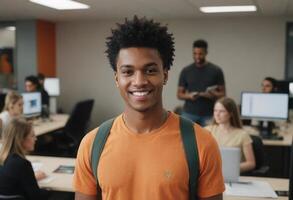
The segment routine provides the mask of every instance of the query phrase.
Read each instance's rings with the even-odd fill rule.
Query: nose
[[[139,86],[147,84],[148,80],[147,82],[147,76],[142,72],[136,72],[134,78],[133,82],[135,86]]]

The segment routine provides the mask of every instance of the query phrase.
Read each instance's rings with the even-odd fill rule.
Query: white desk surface
[[[67,165],[74,166],[75,164],[75,159],[73,158],[54,157],[38,156],[27,156],[27,159],[31,161],[32,162],[38,162],[42,163],[42,165],[41,170],[45,172],[48,175],[53,178],[50,182],[46,183],[39,183],[39,186],[43,188],[47,188],[51,190],[58,191],[62,191],[73,192],[72,179],[73,181],[73,174],[58,173],[54,173],[53,171],[58,168],[59,165]]]
[[[278,190],[284,191],[288,191],[289,185],[289,181],[288,179],[272,178],[251,177],[250,177],[240,177],[240,180],[243,181],[245,180],[248,181],[252,180],[265,181],[269,183],[275,191]],[[270,199],[274,200],[276,199],[268,198],[262,198],[242,197],[228,196],[224,195],[224,200],[266,200]],[[278,197],[277,200],[288,200],[288,197]]]
[[[293,124],[286,124],[286,126],[281,130],[276,131],[285,139],[281,140],[269,140],[263,139],[263,141],[264,145],[275,146],[291,146],[292,142],[293,134]],[[254,135],[259,135],[259,131],[254,128],[250,126],[244,126],[244,128],[249,134]]]
[[[48,157],[43,156],[27,156],[28,159],[32,162],[40,162],[43,164],[41,170],[42,170],[47,174],[55,178],[50,182],[45,184],[40,184],[40,187],[47,188],[57,191],[64,191],[73,192],[72,179],[73,181],[73,174],[55,173],[52,172],[60,165],[74,165],[75,159],[73,158]],[[288,191],[289,186],[289,182],[288,179],[265,178],[253,177],[240,177],[240,180],[254,180],[265,181],[269,183],[275,191],[276,190],[284,190]],[[242,197],[228,196],[224,195],[224,200],[264,200],[267,198],[248,198]],[[279,197],[278,200],[283,200],[288,199],[287,197]]]
[[[57,130],[64,127],[69,117],[69,115],[67,114],[56,114],[50,116],[50,120],[43,121],[41,120],[34,121],[33,124],[34,129],[36,136],[42,135],[52,131]]]

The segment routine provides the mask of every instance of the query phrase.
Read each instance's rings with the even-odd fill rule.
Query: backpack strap
[[[198,155],[197,144],[195,135],[195,131],[193,127],[193,122],[182,117],[180,117],[180,131],[183,144],[186,157],[188,163],[189,173],[189,200],[197,200],[198,175],[199,177],[199,160]],[[115,118],[108,120],[100,125],[97,133],[94,140],[92,148],[91,159],[91,165],[92,171],[96,179],[97,183],[97,191],[101,191],[99,184],[97,173],[97,169],[99,161],[101,155],[108,137]]]
[[[199,162],[197,145],[194,127],[194,123],[191,121],[180,116],[180,131],[187,161],[188,162],[189,174],[189,200],[194,200],[198,199],[197,194],[198,185],[199,169]]]
[[[97,174],[97,169],[99,161],[101,155],[108,137],[110,133],[111,128],[115,119],[115,117],[104,122],[100,125],[94,140],[92,148],[91,157],[91,165],[92,171],[96,179],[97,183],[97,187],[99,187],[98,175]]]

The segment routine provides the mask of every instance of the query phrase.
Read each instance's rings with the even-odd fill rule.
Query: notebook
[[[241,153],[239,148],[227,147],[221,147],[220,149],[222,160],[222,171],[224,178],[225,183],[229,183],[238,182],[240,173],[240,167]]]

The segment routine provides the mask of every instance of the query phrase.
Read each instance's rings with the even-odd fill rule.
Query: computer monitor
[[[23,101],[24,103],[23,108],[23,112],[26,117],[31,117],[40,116],[41,114],[42,107],[41,102],[41,93],[39,92],[34,92],[30,93],[22,93]]]
[[[48,92],[49,96],[59,96],[60,94],[60,82],[59,78],[45,78],[44,83],[44,89]]]
[[[275,92],[280,93],[290,94],[289,93],[290,90],[289,89],[290,81],[286,80],[278,80],[277,83],[277,91]]]
[[[264,138],[268,138],[272,137],[272,126],[268,126],[268,121],[287,120],[288,118],[288,109],[289,95],[280,93],[266,93],[246,92],[242,92],[241,99],[241,117],[245,119],[254,119],[264,121],[260,129],[261,136]]]
[[[293,81],[289,83],[289,95],[291,99],[293,96]]]

